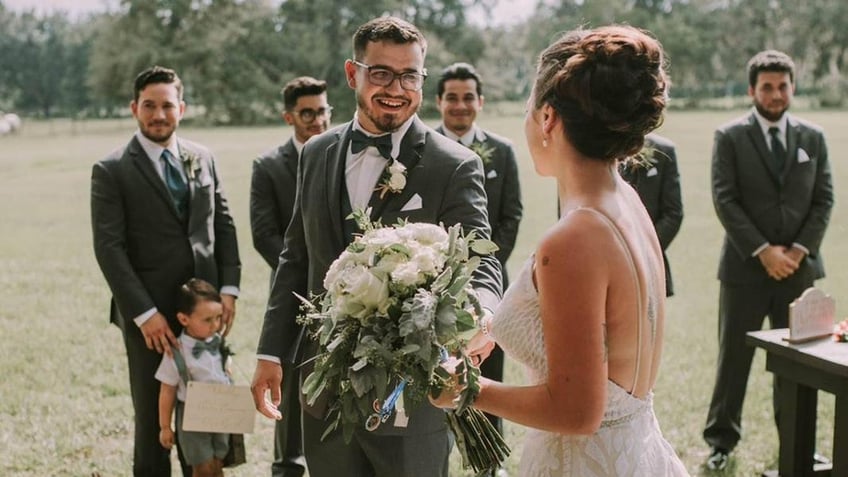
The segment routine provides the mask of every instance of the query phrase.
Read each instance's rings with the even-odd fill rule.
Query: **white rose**
[[[392,163],[388,168],[391,175],[401,174],[405,174],[406,168],[404,164],[396,160],[392,162]]]
[[[345,302],[349,302],[347,308],[351,315],[361,317],[371,313],[375,310],[384,302],[388,299],[388,283],[374,275],[368,268],[362,266],[358,266],[347,271],[344,281],[346,282],[344,293],[346,296]]]
[[[419,243],[427,245],[434,244],[445,245],[448,239],[448,234],[441,226],[428,223],[410,223],[405,228],[404,235]]]
[[[388,184],[389,188],[394,191],[398,191],[402,190],[405,186],[407,181],[405,175],[401,173],[392,173],[389,179]]]
[[[391,274],[392,280],[402,286],[409,287],[418,285],[423,281],[416,263],[412,262],[408,262],[395,269]]]

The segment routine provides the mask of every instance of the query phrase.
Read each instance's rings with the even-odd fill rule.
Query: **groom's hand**
[[[258,359],[251,387],[252,394],[257,411],[269,418],[279,420],[283,418],[278,408],[281,401],[281,386],[283,374],[281,365],[272,361]],[[270,390],[270,400],[266,393]]]

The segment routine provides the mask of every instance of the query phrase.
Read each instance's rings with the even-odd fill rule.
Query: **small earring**
[[[542,140],[543,147],[547,148],[548,147],[548,143],[546,138],[543,138],[543,142]]]

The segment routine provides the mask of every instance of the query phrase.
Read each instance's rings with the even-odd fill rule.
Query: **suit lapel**
[[[197,192],[197,187],[200,182],[200,178],[204,177],[203,165],[204,163],[200,158],[199,154],[186,145],[186,144],[178,139],[178,145],[180,156],[177,160],[182,166],[185,173],[190,195],[187,221],[189,225],[188,230],[191,231],[195,229],[192,219],[197,219],[206,216],[199,211],[204,207],[202,199]],[[190,157],[193,156],[197,157],[197,164],[198,168],[192,172],[187,169],[183,160],[184,157]],[[214,194],[214,182],[211,186],[210,194]],[[212,181],[212,173],[208,170],[208,175]],[[190,160],[188,167],[192,167],[193,165]]]
[[[289,141],[284,144],[282,151],[282,155],[284,159],[284,167],[286,167],[293,177],[296,177],[297,171],[298,154],[297,149],[294,144],[294,140],[292,137]]]
[[[339,135],[338,141],[332,144],[326,149],[324,161],[326,169],[325,173],[329,212],[332,224],[332,232],[337,243],[344,248],[345,241],[344,237],[343,214],[341,209],[343,188],[342,183],[345,177],[345,167],[350,134],[352,127],[351,121]]]
[[[402,163],[406,168],[407,186],[409,183],[410,177],[415,167],[421,159],[421,155],[426,138],[426,127],[416,115],[412,123],[401,141],[399,154],[396,160]],[[370,219],[374,221],[381,217],[383,211],[388,203],[393,200],[397,200],[398,197],[407,197],[406,190],[396,193],[388,191],[381,200],[380,195],[376,186],[369,201],[369,206],[371,209]]]
[[[800,129],[799,124],[786,112],[787,116],[786,159],[782,173],[782,176],[785,176],[789,170],[797,161],[797,155],[798,145],[800,138]]]
[[[781,182],[779,174],[774,164],[774,160],[771,151],[765,141],[765,138],[753,112],[751,113],[747,130],[749,137],[758,153],[761,162],[772,177],[778,184]]]
[[[164,181],[155,169],[151,160],[134,135],[128,146],[127,150],[130,155],[132,162],[144,178],[156,192],[165,202],[176,219],[179,220],[179,215],[170,193],[166,188]]]

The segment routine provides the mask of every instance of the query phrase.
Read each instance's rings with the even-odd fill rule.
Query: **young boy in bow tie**
[[[159,402],[160,444],[169,450],[175,442],[174,430],[171,425],[173,412],[176,404],[176,424],[178,444],[187,462],[192,466],[194,477],[223,475],[222,462],[228,451],[229,434],[185,431],[182,426],[187,380],[215,383],[232,384],[224,365],[221,338],[218,333],[222,318],[221,296],[213,286],[204,280],[193,278],[180,288],[177,306],[177,318],[184,329],[179,338],[179,348],[174,348],[172,355],[165,353],[155,376],[161,383]]]

